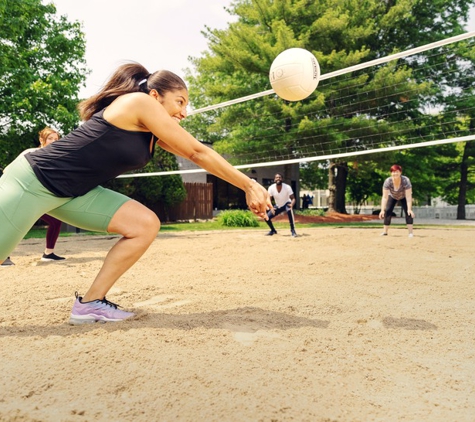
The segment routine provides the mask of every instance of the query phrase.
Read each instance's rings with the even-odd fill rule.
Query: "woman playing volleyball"
[[[143,205],[119,193],[104,188],[98,185],[125,172],[142,167],[152,158],[156,144],[170,152],[188,159],[214,175],[244,190],[249,208],[257,215],[265,218],[267,208],[271,206],[267,192],[264,188],[233,167],[217,153],[203,145],[178,125],[187,114],[188,92],[183,80],[169,71],[157,71],[151,75],[141,64],[131,63],[119,67],[106,84],[97,94],[79,104],[79,109],[84,123],[68,135],[48,146],[18,157],[8,168],[0,180],[0,226],[2,230],[0,241],[0,262],[6,258],[28,231],[35,221],[45,213],[74,226],[93,231],[104,231],[121,234],[122,238],[109,251],[99,272],[83,298],[77,295],[70,317],[70,323],[79,324],[100,321],[119,321],[132,317],[133,313],[120,310],[104,297],[111,287],[143,254],[158,234],[160,222],[155,213]]]
[[[415,216],[412,210],[412,186],[409,178],[405,176],[402,176],[402,166],[395,164],[390,168],[391,176],[386,179],[383,185],[382,199],[381,206],[380,218],[384,218],[384,229],[380,236],[387,236],[391,221],[392,211],[399,200],[405,213],[407,227],[409,232],[409,237],[413,238],[413,219]]]

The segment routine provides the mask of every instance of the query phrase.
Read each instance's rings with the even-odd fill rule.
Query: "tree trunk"
[[[458,197],[457,216],[457,220],[466,220],[466,213],[465,209],[466,201],[467,186],[468,176],[468,160],[469,154],[468,147],[468,143],[465,143],[464,147],[464,151],[462,159],[460,166],[460,173],[459,192]]]
[[[290,185],[291,183],[292,177],[291,179],[292,173],[291,174],[292,166],[291,164],[285,164],[283,168],[283,172],[284,182]]]
[[[348,171],[348,166],[346,162],[337,163],[335,162],[331,162],[329,168],[329,211],[347,214],[345,202],[346,186]]]

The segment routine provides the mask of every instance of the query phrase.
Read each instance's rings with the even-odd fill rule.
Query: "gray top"
[[[412,188],[412,186],[409,178],[401,175],[401,182],[400,186],[398,190],[395,189],[392,177],[388,177],[385,181],[383,185],[383,189],[388,189],[389,191],[389,195],[396,200],[400,200],[406,197],[405,191]]]

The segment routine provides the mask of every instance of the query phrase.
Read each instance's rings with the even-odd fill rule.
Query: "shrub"
[[[246,210],[225,210],[218,214],[217,219],[220,224],[227,227],[258,227],[259,223],[256,216],[250,211]]]

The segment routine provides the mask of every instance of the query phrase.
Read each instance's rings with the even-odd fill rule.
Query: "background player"
[[[413,238],[413,219],[415,216],[412,210],[412,186],[409,178],[405,176],[402,176],[402,166],[395,164],[390,168],[391,176],[384,181],[382,193],[381,210],[379,216],[382,220],[384,217],[384,229],[380,236],[387,236],[394,208],[398,201],[400,202],[405,213],[406,223],[409,233],[409,237]]]
[[[283,183],[283,176],[279,173],[275,173],[274,182],[268,189],[269,195],[276,205],[267,212],[268,220],[266,220],[270,230],[266,235],[271,236],[278,233],[277,232],[271,220],[276,216],[285,211],[287,214],[290,225],[291,233],[292,237],[297,237],[294,220],[293,209],[295,202],[295,196],[290,185]]]

